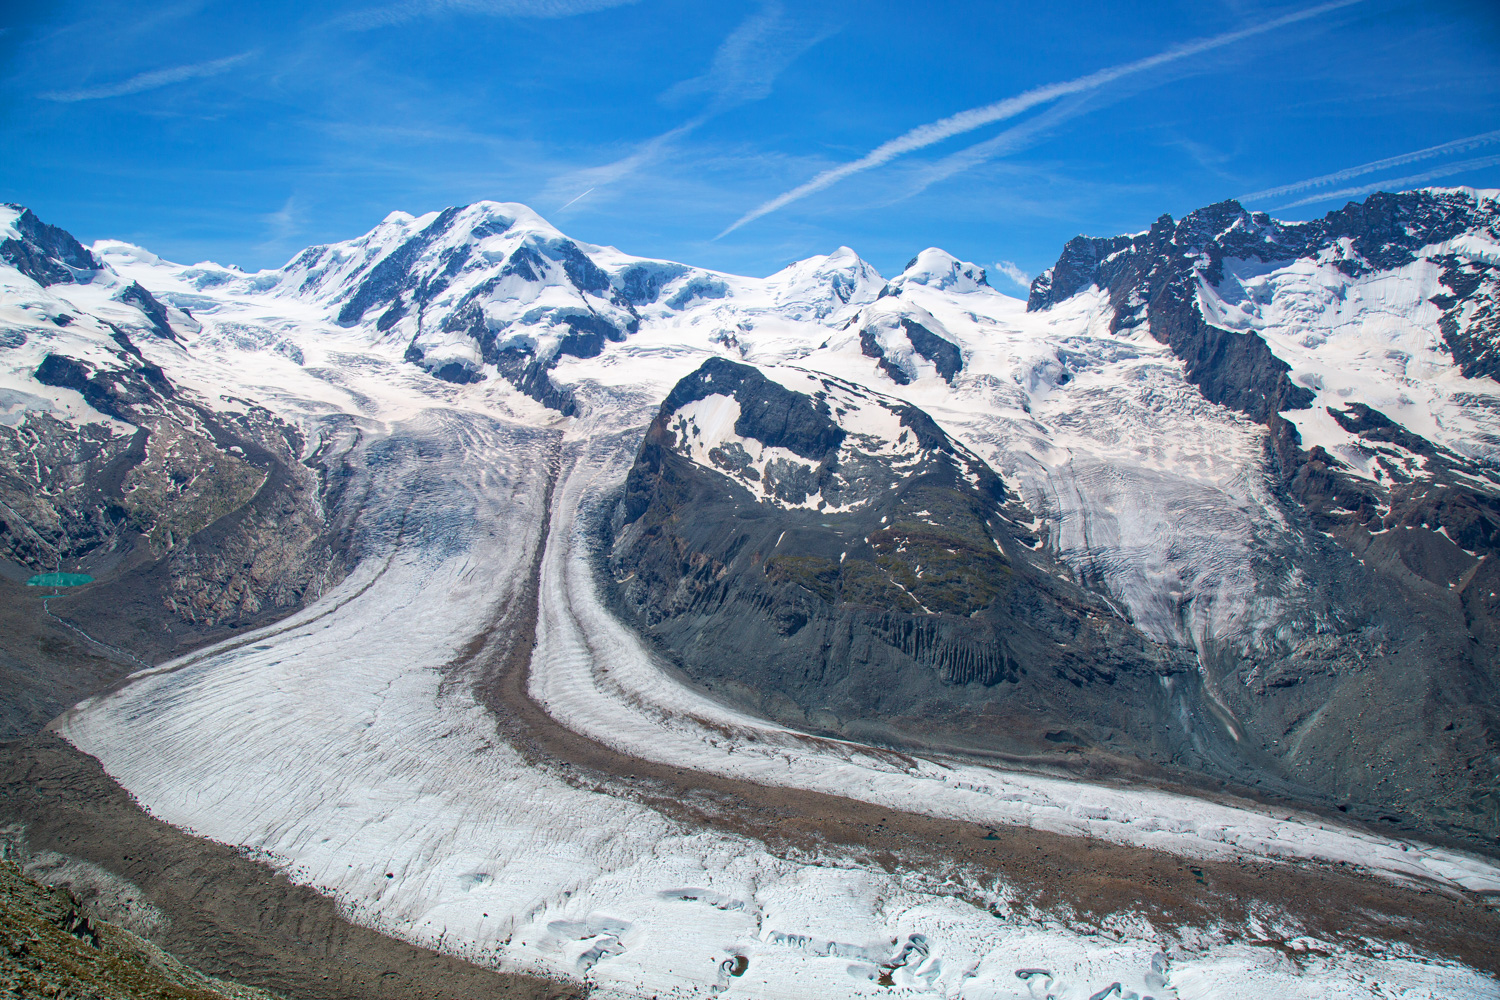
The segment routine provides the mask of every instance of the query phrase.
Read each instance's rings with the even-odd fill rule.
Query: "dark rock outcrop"
[[[429,278],[426,283],[413,271],[413,267],[425,251],[446,232],[461,210],[450,207],[441,212],[436,219],[416,235],[407,240],[369,269],[353,293],[345,302],[338,315],[338,322],[345,325],[357,324],[372,308],[393,303],[401,293],[420,289],[425,299],[436,293]]]
[[[1431,301],[1445,311],[1438,321],[1446,345],[1465,376],[1471,378],[1489,378],[1500,381],[1500,266],[1485,261],[1465,260],[1450,255],[1438,259],[1443,266],[1442,283],[1449,291],[1435,296]]]
[[[864,356],[876,359],[878,367],[898,385],[909,385],[913,379],[906,371],[887,357],[873,330],[867,327],[860,331],[861,352]]]
[[[149,322],[151,330],[160,338],[178,342],[178,338],[170,323],[166,308],[159,300],[137,282],[132,282],[116,297],[119,301],[132,305],[139,309]]]
[[[838,386],[830,382],[824,399],[788,389],[749,367],[715,358],[676,385],[647,433],[622,499],[607,561],[615,604],[694,680],[777,718],[813,729],[908,745],[951,744],[1014,754],[1056,756],[1044,733],[1070,727],[1106,755],[1164,762],[1194,751],[1193,712],[1175,707],[1196,678],[1190,657],[1150,642],[1097,597],[1068,582],[1013,522],[1022,515],[995,474],[953,441],[924,412],[893,400],[883,401],[915,448],[900,469],[877,457],[857,426],[840,426]],[[698,464],[683,451],[680,409],[715,394],[732,395],[739,407],[736,435],[798,454],[820,470],[822,497],[837,485],[838,510],[796,507],[755,496],[734,475]]]
[[[61,229],[42,222],[28,209],[14,205],[4,207],[20,210],[14,224],[21,237],[0,241],[0,259],[43,286],[76,282],[81,276],[86,282],[101,266],[97,259],[70,234]]]
[[[932,363],[940,376],[951,385],[963,366],[962,352],[957,345],[933,332],[921,323],[907,316],[899,318],[900,329],[910,343],[915,354]],[[867,325],[860,329],[861,354],[876,359],[879,368],[898,385],[906,385],[914,381],[914,375],[888,356],[872,327]]]
[[[903,316],[901,324],[916,353],[934,364],[940,376],[951,385],[963,365],[962,353],[957,345],[939,336],[913,320]]]

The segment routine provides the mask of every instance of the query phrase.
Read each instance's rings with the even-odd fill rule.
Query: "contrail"
[[[1362,186],[1342,189],[1310,196],[1278,207],[1276,211],[1339,198],[1356,198],[1381,190],[1398,191],[1422,184],[1427,181],[1467,171],[1500,165],[1500,154],[1456,162],[1419,174]]]
[[[1314,188],[1337,183],[1359,176],[1435,157],[1468,150],[1500,141],[1500,130],[1497,130],[1372,162],[1286,185],[1239,196],[1240,201],[1275,199]]]
[[[560,207],[557,211],[560,212],[564,210],[594,191],[596,187],[591,187],[578,195]]]
[[[862,158],[825,171],[807,182],[758,206],[737,220],[714,239],[719,239],[748,223],[809,195],[825,189],[847,177],[882,165],[899,156],[998,121],[1013,117],[1041,104],[1069,95],[1099,88],[1116,80],[1219,48],[1357,3],[1362,0],[1334,0],[1324,4],[1243,29],[1184,44],[1143,59],[1103,69],[1074,80],[1042,86],[1001,101],[968,110],[914,129],[877,147]]]
[[[121,82],[90,88],[47,92],[37,95],[44,99],[61,102],[74,102],[125,96],[150,90],[191,79],[212,76],[225,72],[232,67],[257,55],[259,50],[251,50],[239,54],[211,61],[142,73]]]
[[[393,26],[419,18],[447,14],[470,14],[520,18],[557,19],[590,13],[635,2],[637,0],[404,0],[386,6],[354,11],[335,18],[330,23],[332,27],[365,30]]]
[[[975,167],[982,163],[1028,147],[1049,130],[1084,113],[1087,99],[1079,95],[1072,100],[1063,102],[1019,124],[1006,129],[997,135],[942,158],[925,170],[913,188],[901,197],[909,198],[944,180]]]

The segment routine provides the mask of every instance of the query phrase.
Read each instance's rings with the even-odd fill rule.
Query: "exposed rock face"
[[[1028,309],[1044,311],[1091,287],[1107,293],[1114,329],[1143,328],[1182,359],[1187,377],[1206,397],[1266,425],[1269,466],[1309,542],[1286,559],[1296,572],[1317,572],[1330,588],[1329,617],[1274,666],[1222,652],[1206,657],[1211,669],[1229,681],[1221,687],[1242,717],[1283,718],[1281,753],[1302,752],[1310,737],[1332,750],[1341,741],[1326,730],[1351,734],[1353,746],[1382,746],[1377,762],[1352,748],[1314,755],[1344,795],[1397,802],[1390,811],[1422,814],[1450,832],[1482,831],[1490,838],[1500,826],[1500,794],[1483,773],[1500,761],[1499,701],[1500,641],[1494,567],[1500,541],[1500,470],[1490,455],[1457,453],[1361,401],[1330,405],[1315,374],[1297,375],[1254,326],[1229,330],[1211,317],[1246,286],[1242,275],[1324,266],[1352,279],[1418,280],[1426,269],[1437,273],[1438,327],[1463,376],[1494,378],[1497,372],[1496,271],[1492,263],[1467,251],[1465,240],[1500,236],[1500,213],[1494,201],[1462,191],[1422,191],[1396,195],[1378,194],[1307,224],[1285,224],[1226,201],[1175,221],[1164,215],[1142,236],[1071,240],[1056,265],[1032,284]],[[1316,406],[1345,437],[1337,456],[1320,444],[1305,446],[1297,421],[1316,426]],[[1332,537],[1353,559],[1313,557],[1318,533]],[[1381,689],[1402,692],[1400,705],[1360,700]],[[1246,303],[1240,313],[1259,315],[1257,303]]]
[[[18,235],[0,241],[0,259],[42,287],[88,279],[101,266],[98,260],[66,231],[42,222],[29,210],[17,205],[6,204],[2,206],[17,213],[13,226]]]
[[[1472,378],[1486,377],[1500,381],[1500,266],[1488,261],[1461,258],[1452,254],[1437,258],[1443,267],[1442,283],[1450,292],[1433,297],[1433,303],[1445,311],[1438,323],[1446,344],[1465,376]]]
[[[1226,260],[1283,263],[1302,258],[1325,260],[1350,277],[1394,269],[1416,262],[1422,249],[1476,230],[1500,231],[1500,213],[1495,204],[1456,192],[1420,191],[1395,195],[1379,193],[1314,222],[1288,225],[1228,201],[1197,211],[1176,222],[1164,214],[1143,236],[1096,239],[1080,236],[1068,242],[1057,264],[1032,283],[1027,309],[1047,309],[1092,286],[1107,292],[1113,311],[1112,330],[1130,329],[1145,324],[1154,338],[1169,345],[1185,363],[1189,379],[1209,398],[1264,423],[1281,411],[1307,408],[1314,394],[1288,380],[1289,365],[1275,356],[1259,336],[1224,329],[1206,321],[1197,303],[1197,283],[1221,284]],[[1444,281],[1453,294],[1441,296],[1447,340],[1467,377],[1489,374],[1497,352],[1492,267],[1443,255]]]
[[[94,687],[120,674],[296,609],[343,576],[345,543],[324,515],[325,474],[337,468],[330,459],[319,469],[302,462],[303,441],[295,429],[258,406],[215,408],[196,394],[184,391],[143,355],[131,333],[178,344],[171,311],[138,283],[122,283],[69,236],[20,212],[5,257],[24,279],[102,286],[98,293],[119,306],[114,320],[74,314],[41,301],[47,311],[68,317],[61,340],[43,328],[35,335],[56,345],[30,373],[39,386],[75,393],[86,409],[77,416],[36,403],[0,426],[0,565],[8,579],[5,599],[21,605],[6,612],[15,644],[0,652],[0,677],[15,696],[0,703],[0,736],[31,731]],[[93,584],[65,590],[17,586],[30,575],[59,570],[95,577]]]
[[[918,306],[895,300],[900,288],[888,285],[881,301],[863,310],[857,318],[861,353],[876,360],[880,369],[898,385],[907,385],[919,378],[921,361],[930,363],[938,376],[951,386],[963,367],[962,351],[936,318]]]
[[[1348,475],[1348,465],[1317,446],[1304,450],[1299,432],[1282,414],[1313,406],[1315,392],[1290,380],[1291,368],[1255,333],[1224,329],[1207,320],[1199,301],[1199,283],[1218,287],[1225,279],[1225,261],[1283,264],[1302,258],[1326,262],[1351,277],[1392,270],[1418,262],[1426,249],[1474,232],[1500,235],[1500,211],[1493,202],[1457,192],[1421,191],[1397,195],[1377,194],[1313,222],[1287,225],[1228,201],[1196,212],[1175,223],[1165,215],[1144,236],[1071,240],[1056,266],[1033,283],[1028,309],[1047,309],[1090,285],[1108,292],[1116,330],[1143,325],[1183,359],[1188,377],[1209,398],[1267,425],[1273,463],[1287,492],[1301,503],[1320,529],[1352,532],[1350,544],[1361,551],[1371,536],[1398,527],[1442,531],[1473,559],[1494,551],[1499,534],[1497,469],[1441,448],[1361,402],[1327,413],[1345,430],[1367,444],[1382,472],[1372,479]],[[1439,326],[1465,377],[1493,377],[1500,350],[1500,327],[1496,327],[1494,266],[1449,252],[1429,253],[1447,290],[1431,299],[1443,312]],[[1405,456],[1419,456],[1423,470],[1415,475]],[[1493,647],[1480,656],[1499,671]],[[1430,582],[1447,585],[1451,573]]]
[[[790,388],[747,366],[713,358],[674,388],[647,434],[628,484],[610,558],[619,605],[693,677],[785,720],[833,732],[1016,752],[1073,742],[1077,732],[1105,734],[1120,751],[1164,761],[1190,744],[1187,725],[1163,725],[1179,692],[1194,685],[1191,659],[1146,640],[1098,597],[1055,578],[1021,521],[1029,519],[993,472],[916,408],[829,378],[811,376]]]
[[[16,427],[0,426],[0,556],[24,575],[62,568],[95,576],[95,583],[47,597],[47,611],[103,646],[94,650],[120,665],[98,667],[106,674],[156,661],[223,635],[291,612],[338,580],[343,571],[342,543],[325,522],[318,473],[299,462],[301,443],[296,434],[261,411],[226,416],[173,400],[157,408],[127,411],[136,427],[122,432],[103,424],[69,425],[46,413],[32,414]],[[45,701],[24,713],[31,723],[7,714],[0,721],[10,733],[44,722],[67,704]],[[29,587],[15,599],[38,604],[51,590]]]

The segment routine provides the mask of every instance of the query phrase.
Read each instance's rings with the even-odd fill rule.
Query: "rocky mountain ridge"
[[[159,346],[173,353],[200,328],[188,313],[165,304],[136,282],[125,280],[64,232],[40,222],[29,210],[12,207],[0,257],[12,270],[2,270],[5,351],[26,377],[0,383],[0,565],[8,602],[42,607],[41,620],[17,624],[0,664],[15,695],[5,706],[0,725],[13,734],[43,724],[64,707],[57,691],[85,690],[153,660],[278,616],[300,605],[342,572],[325,525],[318,474],[301,462],[303,443],[297,430],[262,407],[235,405],[185,390],[141,349]],[[27,584],[28,578],[60,570],[97,579],[90,586],[64,591]],[[81,658],[90,677],[81,687],[73,676]]]
[[[1463,397],[1481,408],[1467,435],[1451,433],[1467,416],[1460,410],[1423,414],[1400,389],[1420,387],[1437,375],[1397,338],[1376,362],[1397,392],[1360,391],[1357,378],[1330,392],[1317,365],[1285,348],[1291,332],[1316,350],[1344,330],[1392,325],[1378,313],[1404,309],[1422,330],[1423,347],[1465,380],[1491,384],[1497,373],[1487,362],[1499,345],[1493,323],[1495,245],[1500,236],[1500,203],[1471,191],[1451,190],[1377,194],[1309,223],[1284,224],[1226,201],[1175,222],[1165,216],[1140,236],[1071,240],[1055,266],[1033,283],[1027,309],[1043,312],[1088,288],[1107,293],[1112,330],[1143,329],[1182,359],[1187,378],[1209,399],[1238,410],[1267,427],[1267,463],[1281,492],[1299,506],[1313,529],[1328,534],[1401,592],[1381,591],[1386,603],[1457,597],[1449,625],[1461,636],[1453,655],[1469,660],[1475,701],[1486,702],[1500,672],[1496,558],[1500,535],[1500,438],[1483,394]],[[1276,274],[1301,273],[1305,323],[1293,332],[1270,315]],[[1338,318],[1339,311],[1369,288],[1381,309]],[[1314,308],[1336,317],[1331,324],[1310,315]],[[1390,286],[1402,283],[1418,286],[1415,295]]]

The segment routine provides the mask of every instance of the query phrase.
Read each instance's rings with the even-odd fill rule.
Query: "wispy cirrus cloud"
[[[1141,82],[1134,88],[1124,86],[1083,92],[1059,101],[1051,107],[989,138],[948,155],[917,171],[913,182],[897,200],[905,200],[957,175],[1032,147],[1048,139],[1065,124],[1078,117],[1098,112],[1101,108],[1127,99],[1140,91],[1170,80],[1168,75],[1151,82]],[[1206,166],[1207,150],[1188,140],[1178,139],[1174,144],[1184,147],[1201,165]]]
[[[120,82],[87,88],[47,92],[37,95],[43,99],[61,102],[73,102],[111,98],[135,94],[195,79],[219,75],[251,59],[259,53],[256,49],[215,60],[141,73]]]
[[[965,111],[913,129],[879,146],[861,158],[824,171],[809,181],[755,207],[727,227],[716,240],[753,221],[859,173],[880,167],[896,158],[993,123],[1013,118],[1031,109],[1076,94],[1097,90],[1118,80],[1223,47],[1358,3],[1363,0],[1335,0],[1324,4],[1260,22],[1238,30],[1180,45],[1145,58],[1106,68],[1072,80],[1037,87],[1016,96]]]
[[[1419,174],[1396,178],[1361,186],[1345,188],[1313,195],[1278,206],[1277,211],[1341,198],[1355,199],[1379,191],[1399,191],[1422,185],[1430,181],[1466,172],[1500,165],[1500,155],[1490,155],[1456,162],[1432,169]]]
[[[602,165],[574,170],[549,184],[543,195],[544,199],[554,200],[562,196],[569,199],[555,211],[560,212],[583,200],[585,196],[600,188],[616,183],[660,159],[676,140],[685,136],[708,120],[708,115],[699,115],[680,126],[647,140],[626,156]],[[583,189],[581,193],[567,194]]]
[[[1467,151],[1500,142],[1500,129],[1340,170],[1320,176],[1239,196],[1240,201],[1258,201],[1275,199],[1343,182],[1361,176],[1425,160]],[[1314,201],[1339,195],[1321,195],[1310,200]],[[1297,205],[1311,203],[1307,200],[1292,203]]]
[[[426,17],[456,14],[484,15],[502,17],[552,19],[571,17],[635,3],[640,0],[402,0],[398,2],[351,12],[332,20],[332,26],[355,30],[369,30],[396,25]]]
[[[920,172],[915,183],[902,197],[912,197],[932,186],[994,159],[1023,150],[1037,143],[1062,124],[1091,110],[1090,95],[1085,94],[1072,97],[1020,124],[1007,129],[992,137],[944,157]]]
[[[830,30],[812,31],[787,16],[781,0],[771,0],[739,24],[720,45],[709,68],[704,74],[677,83],[661,95],[664,102],[677,103],[700,94],[709,95],[711,113],[763,99],[771,94],[775,80],[796,58],[832,34]]]
[[[287,198],[280,209],[263,215],[262,220],[265,226],[267,236],[265,240],[254,248],[258,253],[285,252],[295,249],[294,242],[302,230],[304,222],[304,215],[295,195]]]
[[[706,72],[673,85],[659,96],[668,105],[681,105],[695,97],[707,97],[706,107],[687,121],[640,144],[633,152],[611,163],[575,171],[549,185],[549,197],[568,197],[568,193],[587,188],[582,194],[573,194],[557,212],[573,206],[594,190],[618,182],[662,158],[673,144],[731,108],[764,99],[771,94],[776,79],[798,57],[833,33],[829,30],[810,30],[788,15],[780,0],[769,0],[744,20],[720,43]]]

